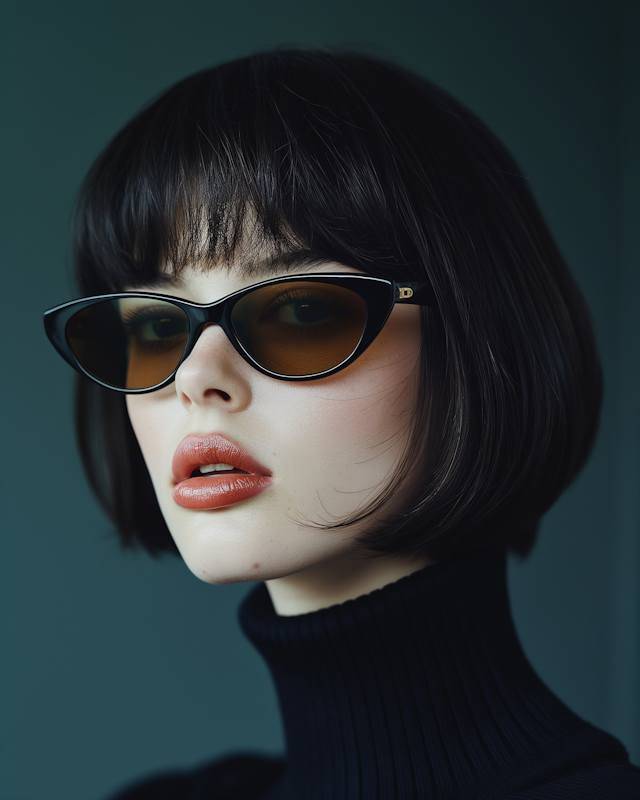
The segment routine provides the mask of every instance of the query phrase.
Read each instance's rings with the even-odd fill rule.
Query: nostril
[[[230,395],[226,392],[222,390],[214,389],[210,389],[205,392],[205,396],[209,397],[217,395],[225,402],[231,400]]]

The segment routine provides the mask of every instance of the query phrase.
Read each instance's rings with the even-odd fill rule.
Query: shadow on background
[[[621,738],[635,763],[640,762],[640,464],[639,193],[637,82],[638,5],[632,2],[443,0],[430,2],[207,2],[25,0],[0,5],[1,19],[2,311],[3,382],[1,592],[1,799],[14,800],[96,799],[148,771],[187,765],[237,749],[281,750],[282,736],[272,685],[263,664],[238,631],[234,611],[247,586],[212,587],[198,582],[179,561],[121,552],[83,479],[72,439],[71,372],[59,360],[42,333],[42,310],[77,295],[69,277],[68,221],[74,196],[86,169],[107,141],[142,104],[179,78],[207,65],[279,44],[351,44],[396,61],[431,78],[476,111],[505,142],[522,166],[592,308],[605,366],[606,400],[599,441],[586,469],[545,520],[537,549],[527,562],[509,564],[514,615],[526,651],[542,678],[577,713]]]

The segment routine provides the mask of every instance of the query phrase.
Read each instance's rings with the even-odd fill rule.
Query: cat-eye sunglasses
[[[381,331],[396,303],[434,306],[435,299],[429,282],[397,281],[358,274],[296,274],[267,280],[235,292],[213,303],[202,305],[165,295],[143,292],[129,292],[95,296],[69,302],[47,311],[44,316],[46,333],[57,350],[70,365],[103,387],[129,394],[155,391],[172,381],[178,368],[191,352],[205,326],[215,324],[221,327],[238,353],[257,370],[276,379],[291,381],[317,380],[342,370],[358,358]]]

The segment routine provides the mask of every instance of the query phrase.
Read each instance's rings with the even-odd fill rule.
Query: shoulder
[[[476,800],[555,800],[640,800],[640,767],[630,764],[628,752],[621,742],[610,734],[583,721],[581,732],[563,740],[552,741],[532,759],[520,763],[517,769],[501,774],[497,780],[479,792]]]
[[[244,755],[240,755],[208,763],[192,771],[182,771],[170,772],[145,779],[130,786],[110,798],[110,800],[200,800],[205,797],[209,800],[256,800],[274,785],[283,772],[284,764],[283,760]]]
[[[638,800],[640,796],[640,768],[630,764],[614,764],[610,763],[583,769],[571,775],[567,775],[509,796],[509,800],[613,800]]]
[[[630,763],[627,750],[619,740],[604,731],[586,723],[580,737],[568,739],[560,745],[556,744],[553,753],[547,753],[531,770],[516,791],[503,793],[504,800],[614,800],[640,800],[640,768]]]

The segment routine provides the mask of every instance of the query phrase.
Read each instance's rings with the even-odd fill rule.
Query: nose
[[[178,369],[175,379],[175,387],[182,404],[188,411],[196,407],[214,407],[231,413],[241,411],[250,404],[252,395],[250,379],[255,372],[237,352],[220,326],[212,323],[204,328],[192,351]]]

